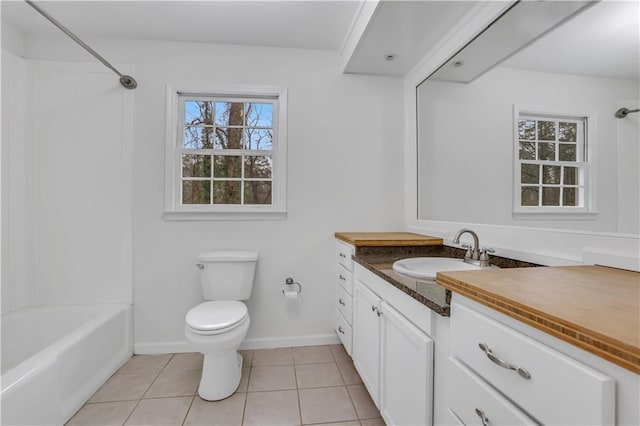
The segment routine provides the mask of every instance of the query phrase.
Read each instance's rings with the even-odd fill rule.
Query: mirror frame
[[[474,229],[480,236],[481,245],[496,248],[496,255],[552,266],[587,264],[596,264],[640,271],[640,235],[536,228],[475,223],[422,220],[418,219],[417,88],[422,82],[514,4],[515,0],[506,2],[480,2],[469,11],[443,38],[440,43],[419,62],[404,78],[403,85],[405,109],[404,158],[405,229],[409,231],[441,237],[448,246],[460,246],[452,243],[451,238],[458,229],[465,227]]]

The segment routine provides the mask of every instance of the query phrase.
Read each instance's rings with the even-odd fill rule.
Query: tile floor
[[[196,396],[202,365],[202,355],[198,353],[151,355],[135,356],[114,374],[69,421],[67,425],[267,425],[281,426],[286,425],[338,424],[348,426],[384,426],[384,423],[342,345],[319,346],[241,351],[244,358],[243,374],[239,388],[233,395],[223,401],[209,402]]]

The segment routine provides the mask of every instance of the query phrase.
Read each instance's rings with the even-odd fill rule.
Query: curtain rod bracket
[[[640,109],[631,109],[624,107],[619,109],[615,112],[615,117],[618,118],[623,118],[627,117],[628,114],[633,113],[640,112]]]

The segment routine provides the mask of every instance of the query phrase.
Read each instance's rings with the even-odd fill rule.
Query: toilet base
[[[232,395],[237,389],[241,380],[243,361],[242,355],[236,351],[231,351],[224,354],[204,355],[203,367],[201,379],[197,394],[204,400],[213,401],[224,399]]]

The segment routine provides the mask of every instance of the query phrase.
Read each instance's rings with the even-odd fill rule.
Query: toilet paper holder
[[[297,286],[297,288],[296,292],[299,294],[302,292],[301,285],[299,282],[293,280],[293,278],[289,277],[287,279],[286,277],[285,284],[287,286]],[[282,293],[285,294],[285,290],[282,290]]]

